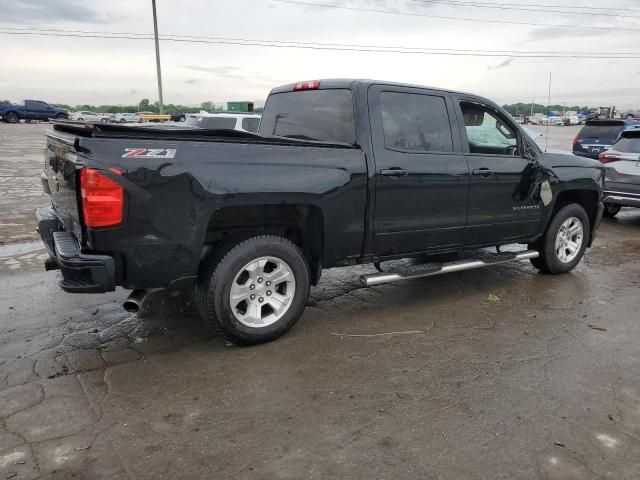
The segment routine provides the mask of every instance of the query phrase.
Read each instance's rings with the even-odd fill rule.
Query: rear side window
[[[297,139],[354,144],[356,140],[352,92],[346,89],[329,89],[325,90],[310,90],[279,93],[270,95],[265,106],[259,128],[259,133]]]
[[[578,138],[581,140],[590,140],[597,139],[601,141],[605,141],[613,144],[620,134],[624,129],[624,125],[620,124],[608,124],[592,125],[586,124],[581,131]]]
[[[632,135],[626,136],[626,135],[622,138],[615,144],[613,148],[618,151],[628,153],[640,153],[640,132],[637,133],[639,134],[631,136]]]
[[[260,119],[258,118],[244,118],[242,121],[242,128],[247,131],[252,132],[257,132],[258,130],[259,123]]]
[[[380,109],[384,134],[384,143],[387,148],[411,152],[451,152],[453,148],[452,136],[447,109],[444,98],[436,96],[396,92],[380,92]]]
[[[220,129],[235,129],[236,119],[229,117],[190,117],[185,121],[186,125],[199,127],[201,128],[213,130]]]

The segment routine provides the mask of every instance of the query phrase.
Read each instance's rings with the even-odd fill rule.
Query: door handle
[[[407,170],[396,167],[393,167],[389,169],[383,169],[380,171],[381,175],[386,176],[397,176],[395,177],[407,176],[408,174]]]
[[[494,172],[488,168],[479,168],[481,169],[477,169],[473,170],[472,174],[484,177],[488,177],[493,175],[496,173]]]

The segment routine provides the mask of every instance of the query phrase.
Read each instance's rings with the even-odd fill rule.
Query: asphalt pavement
[[[197,317],[188,294],[156,292],[142,314],[129,314],[120,307],[127,291],[98,295],[66,295],[57,286],[57,272],[43,272],[41,247],[34,241],[32,209],[48,200],[37,191],[42,158],[44,125],[0,125],[0,229],[0,432],[0,479],[158,479],[169,478],[300,479],[636,479],[640,470],[640,210],[625,209],[616,219],[604,221],[594,246],[573,273],[559,276],[542,275],[525,262],[363,289],[356,278],[371,267],[326,270],[300,322],[287,336],[269,344],[248,348],[230,347]],[[563,146],[573,135],[571,128],[551,127]]]

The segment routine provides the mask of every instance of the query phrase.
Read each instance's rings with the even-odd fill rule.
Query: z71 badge
[[[134,157],[139,158],[150,158],[165,159],[174,158],[177,150],[175,149],[157,149],[135,148],[125,148],[125,152],[122,156],[122,158],[130,158]]]

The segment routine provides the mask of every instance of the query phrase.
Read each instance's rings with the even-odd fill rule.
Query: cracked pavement
[[[199,320],[187,294],[157,292],[141,314],[129,314],[120,307],[128,292],[123,290],[101,295],[70,295],[57,288],[57,273],[43,271],[38,243],[8,244],[0,250],[0,479],[318,478],[379,479],[636,479],[640,470],[640,306],[640,210],[625,210],[617,219],[604,221],[594,247],[574,273],[561,276],[543,276],[525,262],[369,288],[360,286],[357,275],[372,270],[371,266],[326,270],[300,322],[282,340],[249,349],[228,346]],[[17,213],[12,223],[30,224]]]

